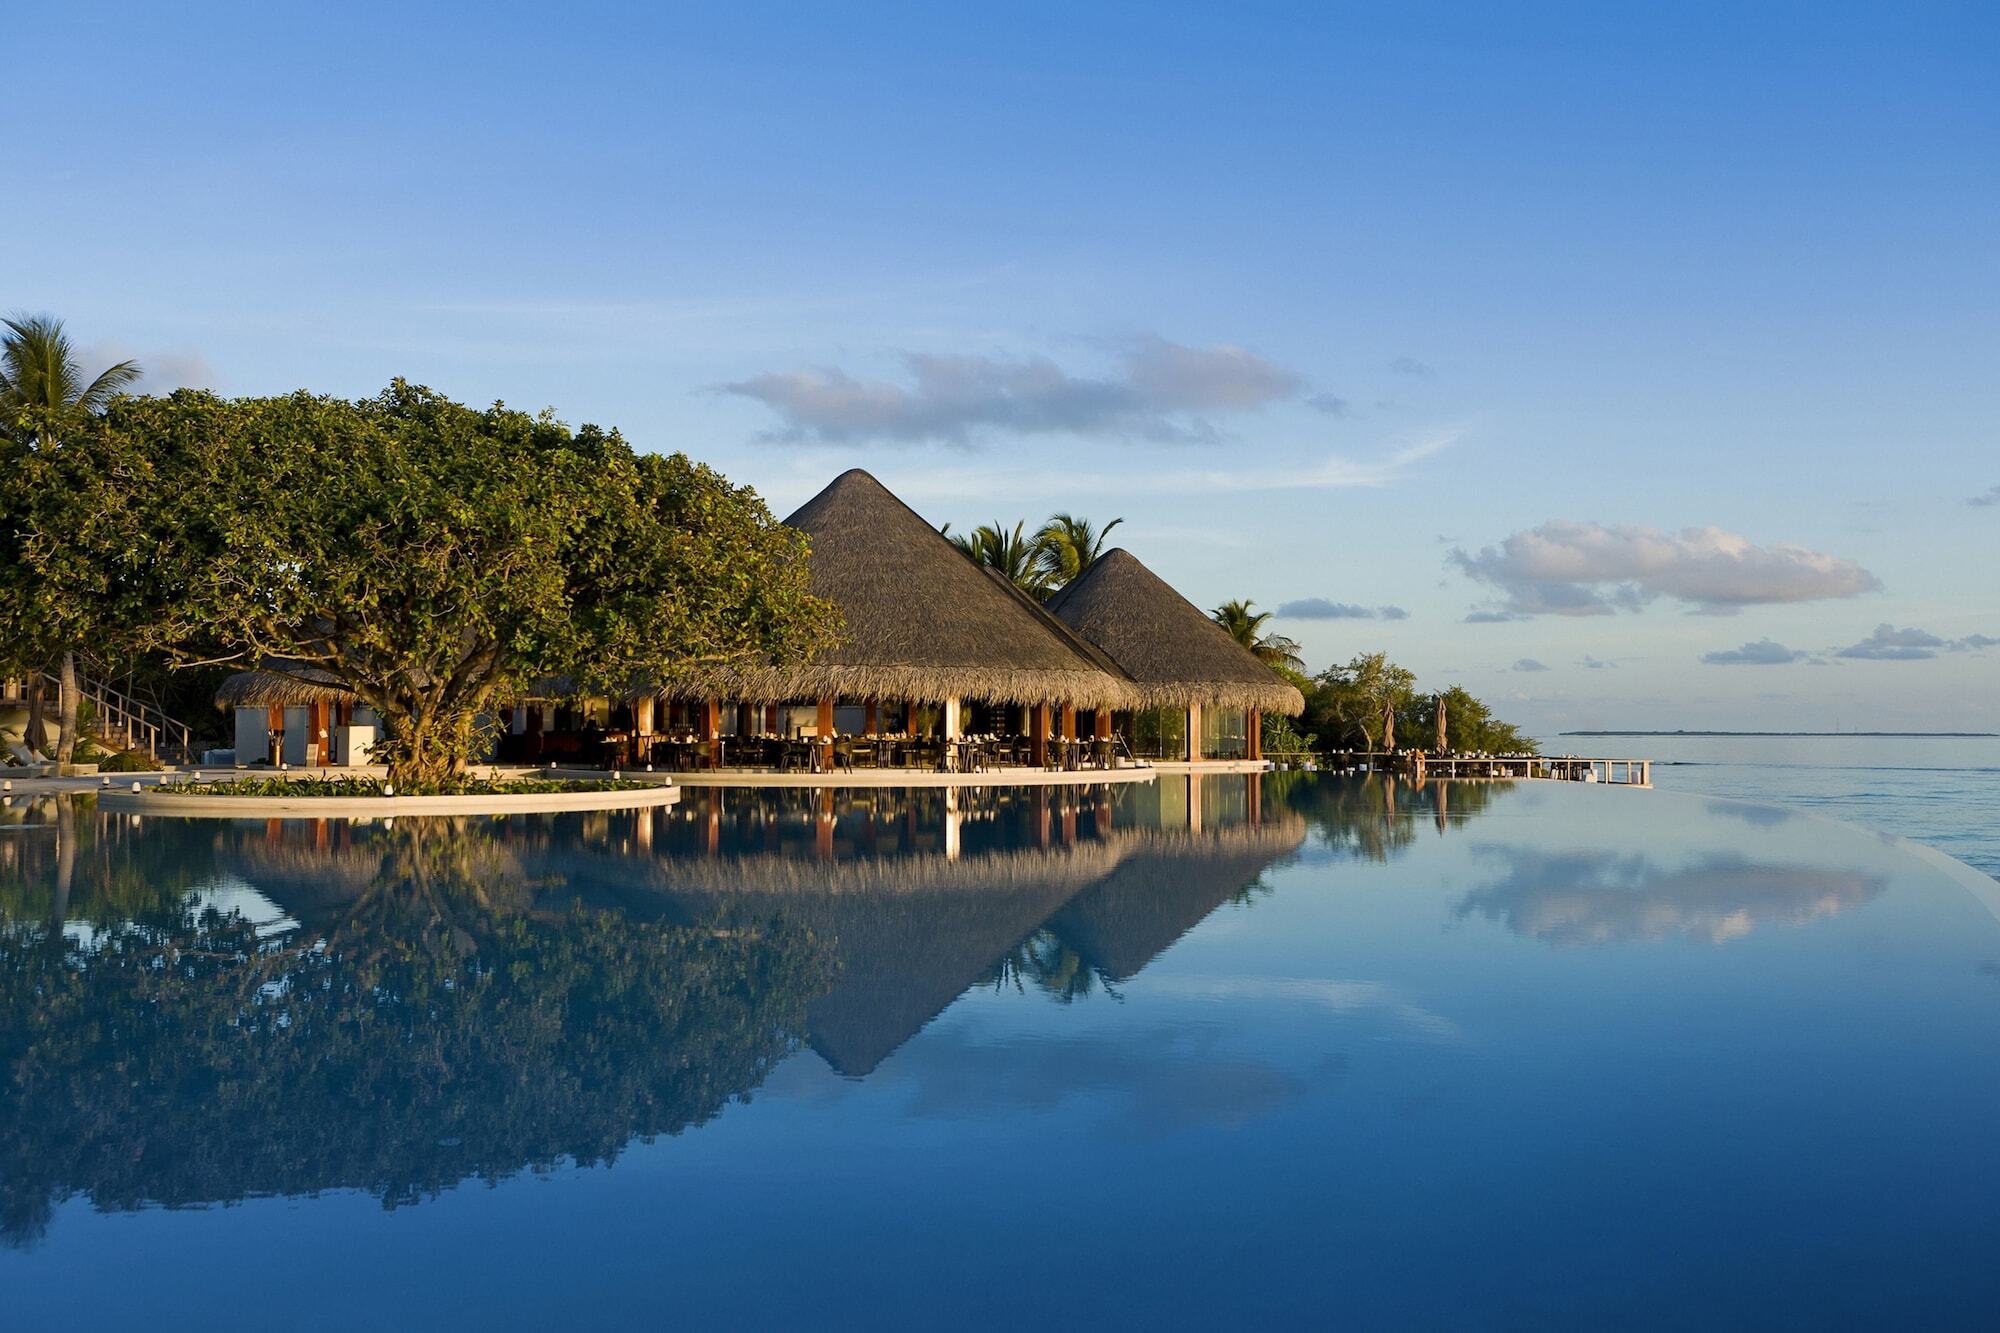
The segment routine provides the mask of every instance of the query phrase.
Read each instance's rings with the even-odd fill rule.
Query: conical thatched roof
[[[1125,550],[1117,548],[1103,555],[1050,601],[1048,611],[1103,651],[1136,683],[1147,707],[1201,705],[1297,715],[1305,710],[1302,693],[1260,662],[1211,619]]]
[[[322,701],[352,700],[356,696],[329,673],[317,668],[288,664],[280,668],[250,670],[233,674],[225,679],[217,691],[214,702],[220,707],[249,706],[297,706]]]
[[[840,607],[846,634],[842,644],[799,668],[710,669],[683,676],[662,691],[676,697],[713,697],[759,701],[879,697],[938,701],[953,698],[1015,704],[1059,703],[1082,707],[1133,706],[1138,696],[1130,681],[1098,664],[1031,602],[1000,585],[933,527],[862,469],[846,471],[785,521],[810,536],[810,590]]]

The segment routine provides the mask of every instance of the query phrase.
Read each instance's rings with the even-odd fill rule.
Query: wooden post
[[[766,705],[764,728],[767,733],[776,734],[779,730],[778,716],[779,710],[775,703]]]
[[[737,724],[737,735],[739,742],[753,734],[756,729],[755,708],[749,702],[740,702],[738,707]]]
[[[1250,760],[1258,761],[1262,760],[1261,739],[1261,712],[1253,707],[1247,711],[1247,756]]]
[[[269,761],[274,767],[282,761],[282,735],[284,728],[284,709],[282,705],[272,705],[267,708],[267,745],[269,749]]]
[[[655,732],[657,701],[654,695],[644,693],[633,700],[634,732],[640,736],[650,736]]]
[[[917,731],[917,718],[918,706],[915,700],[905,700],[905,707],[904,732],[914,738]]]
[[[816,741],[821,757],[821,771],[832,771],[833,761],[834,702],[831,698],[822,698],[817,701],[816,726]],[[831,818],[829,810],[827,817]]]
[[[720,713],[720,701],[712,698],[704,701],[702,719],[702,737],[708,746],[706,766],[710,768],[719,767]]]
[[[1187,707],[1186,718],[1186,730],[1185,758],[1190,762],[1198,762],[1202,758],[1201,741],[1202,710],[1200,705],[1192,704]]]
[[[314,701],[309,711],[309,728],[307,760],[309,766],[325,766],[330,760],[331,723],[329,702],[325,698]]]
[[[864,705],[864,722],[863,731],[864,735],[872,737],[878,734],[879,728],[879,704],[877,699],[869,696]]]
[[[1031,761],[1034,766],[1040,768],[1046,767],[1050,726],[1050,707],[1046,704],[1039,704],[1034,707],[1031,717]]]
[[[1108,708],[1098,708],[1093,710],[1094,732],[1095,739],[1102,740],[1110,740],[1112,736],[1113,718],[1112,710]]]

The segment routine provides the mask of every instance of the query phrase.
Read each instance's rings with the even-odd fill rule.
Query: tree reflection
[[[1394,775],[1372,774],[1345,777],[1290,771],[1264,775],[1266,801],[1275,800],[1309,820],[1324,847],[1350,859],[1385,862],[1406,852],[1430,829],[1441,835],[1476,818],[1513,787],[1508,782],[1442,781],[1414,785]]]
[[[829,982],[827,952],[809,933],[778,919],[733,918],[692,926],[642,924],[591,910],[533,914],[490,822],[409,821],[360,840],[356,855],[375,865],[357,897],[317,929],[262,939],[249,921],[169,890],[91,935],[65,930],[53,851],[40,890],[16,875],[9,909],[0,937],[0,1233],[16,1245],[41,1235],[60,1201],[79,1194],[105,1209],[185,1205],[340,1189],[366,1189],[394,1208],[473,1177],[489,1181],[562,1162],[611,1163],[632,1138],[679,1133],[747,1093],[797,1044],[807,1001]]]

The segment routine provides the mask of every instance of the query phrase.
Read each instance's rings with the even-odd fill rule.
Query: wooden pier
[[[1387,752],[1340,751],[1314,756],[1320,770],[1338,772],[1378,772],[1407,777],[1418,783],[1428,780],[1542,780],[1583,782],[1651,789],[1651,760],[1573,756],[1433,754],[1413,749]]]

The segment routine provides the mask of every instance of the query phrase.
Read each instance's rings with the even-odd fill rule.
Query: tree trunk
[[[74,651],[65,651],[62,656],[59,680],[60,697],[59,702],[57,749],[56,758],[59,765],[72,763],[77,737],[78,692]]]
[[[410,708],[394,716],[384,715],[391,728],[387,746],[388,780],[398,791],[413,794],[434,791],[462,773],[469,755],[477,710],[442,706]]]
[[[44,697],[46,685],[45,673],[36,671],[28,674],[27,681],[29,700],[28,718],[23,740],[26,748],[39,757],[46,757],[48,753],[48,740],[45,719],[45,704]]]

